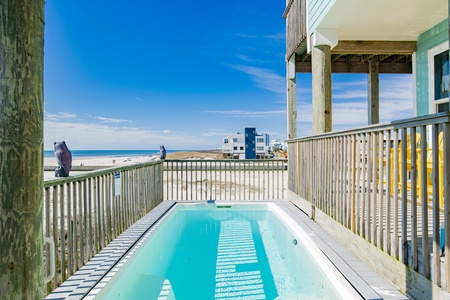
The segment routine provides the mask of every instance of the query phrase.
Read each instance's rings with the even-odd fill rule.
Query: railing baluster
[[[394,145],[393,180],[394,185],[393,186],[393,199],[394,207],[393,224],[394,228],[393,235],[393,250],[394,250],[393,254],[394,258],[399,259],[399,233],[398,235],[399,227],[399,193],[398,189],[399,177],[399,140],[398,129],[394,129]]]
[[[426,278],[430,278],[429,254],[429,249],[428,242],[429,244],[428,233],[429,228],[428,223],[428,192],[427,169],[427,133],[426,126],[422,125],[420,128],[421,135],[420,152],[421,155],[419,156],[420,160],[420,182],[421,196],[420,194],[422,213],[421,217],[422,223],[422,259],[424,274]]]
[[[392,253],[391,244],[392,246],[391,239],[391,219],[392,221],[391,215],[392,209],[391,204],[392,206],[391,199],[391,179],[392,181],[391,174],[391,132],[389,129],[386,133],[386,145],[384,154],[385,166],[385,172],[384,172],[386,180],[386,192],[385,199],[386,215],[385,213],[386,219],[386,227],[384,243],[385,248],[387,253],[391,255]],[[380,179],[383,180],[383,178]]]
[[[433,192],[432,203],[433,211],[432,209],[433,223],[433,261],[434,277],[435,283],[439,286],[441,286],[441,270],[440,255],[441,251],[440,246],[440,200],[443,195],[440,195],[439,188],[439,176],[443,176],[443,174],[440,174],[439,165],[438,130],[439,129],[437,124],[432,125],[432,170],[434,170],[431,179]]]
[[[443,176],[444,188],[444,200],[443,198],[444,206],[444,233],[445,247],[445,251],[447,258],[450,254],[450,191],[450,123],[444,123],[443,138],[442,144],[443,146],[443,168],[444,172]],[[446,285],[447,291],[450,291],[450,259],[446,259],[445,263]]]

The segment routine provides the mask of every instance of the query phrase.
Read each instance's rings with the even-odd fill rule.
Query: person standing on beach
[[[160,149],[160,159],[165,159],[166,157],[166,150],[163,144],[162,146],[161,144]]]

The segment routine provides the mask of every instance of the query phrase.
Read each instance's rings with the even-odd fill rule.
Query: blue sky
[[[65,140],[70,149],[158,149],[163,143],[168,150],[220,148],[224,136],[242,131],[244,126],[255,126],[260,133],[268,133],[271,139],[285,140],[286,135],[285,50],[285,21],[282,17],[286,1],[269,0],[219,1],[121,1],[51,0],[46,2],[45,56],[44,61],[44,148],[51,151],[54,141]],[[333,75],[333,130],[365,125],[367,121],[367,75]],[[412,116],[411,75],[384,76],[380,78],[381,122]],[[305,136],[311,134],[311,74],[297,74],[298,136]]]

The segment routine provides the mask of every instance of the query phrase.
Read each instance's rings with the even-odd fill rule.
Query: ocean
[[[73,158],[78,158],[82,157],[84,158],[91,157],[89,158],[96,157],[119,157],[138,156],[142,156],[159,155],[159,150],[70,150]],[[44,158],[54,157],[54,150],[44,150]],[[169,153],[178,152],[190,151],[192,150],[165,150]]]

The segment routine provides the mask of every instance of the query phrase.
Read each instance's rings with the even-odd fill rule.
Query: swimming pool
[[[86,298],[105,299],[279,299],[356,299],[361,297],[312,241],[305,231],[274,203],[242,204],[233,203],[221,204],[189,203],[191,204],[178,204],[155,225],[144,236],[110,272],[92,289]]]

